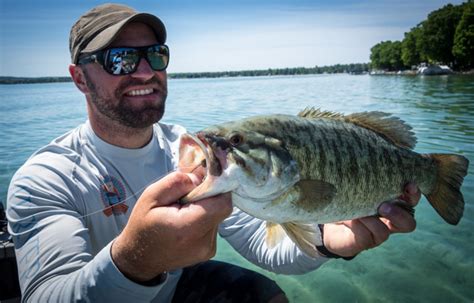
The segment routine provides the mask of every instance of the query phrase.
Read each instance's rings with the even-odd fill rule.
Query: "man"
[[[225,194],[182,206],[175,202],[196,186],[196,181],[190,175],[175,172],[179,137],[184,131],[180,126],[157,123],[164,114],[167,86],[168,49],[165,45],[166,31],[162,22],[155,16],[137,12],[123,5],[107,4],[96,7],[81,17],[73,26],[70,37],[71,63],[69,70],[75,84],[86,97],[89,120],[38,151],[16,173],[9,188],[8,213],[10,233],[14,236],[23,300],[35,302],[53,301],[142,302],[208,302],[212,300],[242,302],[284,302],[287,298],[273,281],[250,271],[223,263],[208,261],[215,254],[217,231],[241,254],[255,264],[278,273],[296,274],[314,270],[330,257],[351,257],[366,249],[380,245],[393,232],[407,232],[415,229],[415,221],[408,213],[393,205],[382,204],[379,216],[320,226],[324,233],[319,240],[320,258],[311,258],[300,251],[287,239],[275,249],[268,250],[264,242],[264,223],[232,207],[230,194]],[[404,199],[414,206],[420,196],[414,185],[408,185]],[[128,67],[115,74],[113,58],[119,54]]]

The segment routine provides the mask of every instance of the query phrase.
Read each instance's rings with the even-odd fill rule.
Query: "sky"
[[[118,2],[132,7],[139,11],[157,15],[166,25],[171,56],[168,72],[209,72],[294,67],[306,67],[369,62],[370,48],[377,43],[388,40],[402,40],[405,33],[425,19],[430,12],[450,3],[457,5],[466,1],[422,0],[369,0],[365,1],[337,0],[324,1],[316,0],[232,0],[135,0]],[[22,76],[27,77],[50,76],[67,76],[70,59],[68,44],[70,27],[83,13],[104,1],[83,0],[79,1],[47,0],[0,0],[0,76]]]

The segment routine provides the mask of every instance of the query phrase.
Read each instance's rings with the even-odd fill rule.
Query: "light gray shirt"
[[[123,229],[136,202],[146,187],[177,168],[179,137],[186,130],[179,126],[160,123],[154,125],[154,136],[147,145],[139,149],[127,149],[108,144],[96,135],[87,121],[77,128],[54,140],[50,144],[39,150],[17,171],[9,187],[7,207],[9,230],[14,239],[23,301],[40,302],[61,302],[80,301],[103,302],[170,302],[182,271],[170,272],[162,284],[150,287],[137,284],[123,276],[111,259],[110,248],[112,241]],[[254,264],[277,273],[294,274],[304,273],[319,267],[327,258],[314,259],[304,255],[288,238],[273,249],[267,248],[265,242],[265,222],[250,216],[235,208],[231,216],[220,225],[219,232],[237,251]]]

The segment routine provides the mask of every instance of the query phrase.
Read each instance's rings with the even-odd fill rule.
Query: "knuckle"
[[[187,185],[192,184],[192,182],[189,177],[185,174],[184,173],[174,172],[170,177],[170,184],[171,186],[182,185]]]
[[[371,249],[378,246],[383,243],[386,239],[384,236],[371,234],[366,237],[362,238],[361,239],[357,246],[358,246],[359,251],[363,251],[366,250]]]
[[[368,249],[372,247],[372,245],[373,245],[371,241],[367,239],[363,239],[362,241],[356,242],[356,244],[355,246],[357,251],[360,252]]]
[[[416,225],[417,225],[415,220],[411,220],[410,223],[409,222],[406,228],[406,232],[412,232],[416,229]]]
[[[386,226],[382,220],[376,221],[377,223],[376,228],[374,228],[372,235],[374,247],[377,246],[381,245],[383,242],[387,241],[390,235],[390,231],[388,227]]]
[[[374,240],[372,236],[368,234],[365,235],[360,237],[356,237],[355,241],[354,242],[354,246],[358,252],[360,252],[368,249],[374,246]]]
[[[400,232],[410,232],[416,229],[416,221],[413,216],[407,213],[399,213],[401,214],[392,220],[392,221],[395,225],[399,227]]]
[[[421,198],[421,192],[419,188],[415,183],[411,182],[406,184],[403,195],[402,194],[401,199],[413,206],[417,204]]]
[[[380,233],[380,235],[374,239],[375,245],[375,246],[379,246],[380,245],[386,241],[388,240],[389,236],[390,235],[388,231]]]

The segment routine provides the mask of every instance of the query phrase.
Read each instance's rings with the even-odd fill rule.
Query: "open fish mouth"
[[[208,149],[202,140],[201,141],[198,137],[191,134],[185,134],[181,136],[179,150],[179,160],[178,167],[180,172],[195,174],[204,180],[207,174],[207,168],[210,161],[209,157],[209,153]]]
[[[213,185],[218,177],[221,175],[226,166],[226,152],[213,146],[212,138],[206,136],[202,133],[197,133],[196,135],[190,134],[183,134],[180,139],[178,170],[181,172],[194,175],[199,180],[200,184],[193,190],[180,200],[185,203],[191,202],[211,196],[215,194],[212,189]],[[213,152],[216,151],[217,155]]]

